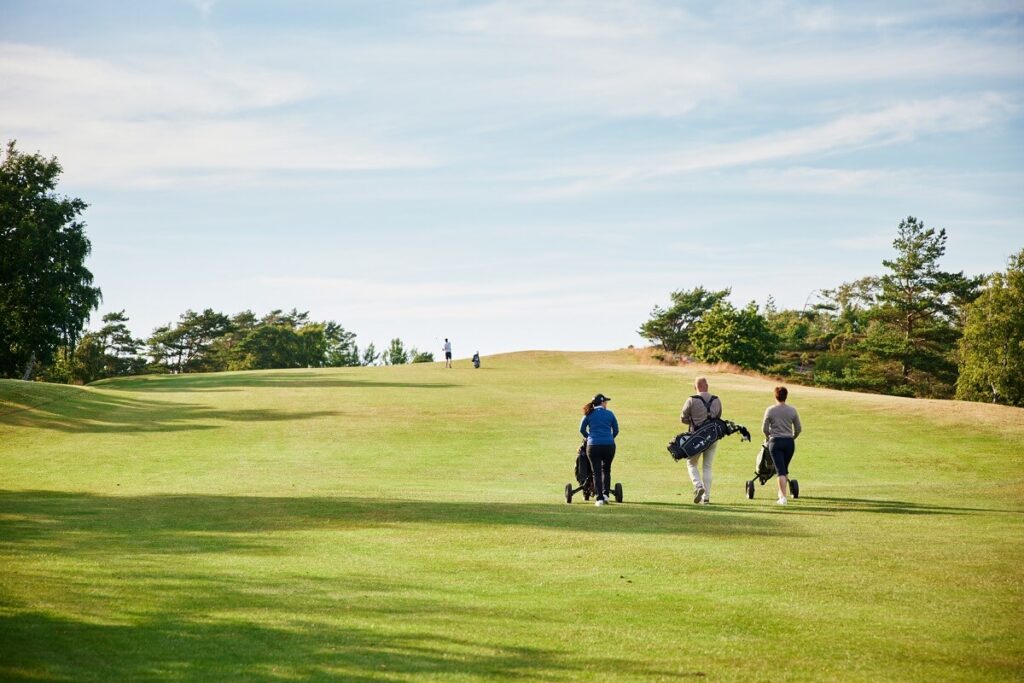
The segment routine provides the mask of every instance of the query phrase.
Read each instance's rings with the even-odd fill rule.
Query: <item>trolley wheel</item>
[[[623,499],[623,488],[620,482],[616,484],[613,490],[613,494],[615,499],[617,503],[621,503]]]
[[[566,486],[564,491],[565,495],[565,500],[567,504],[571,504],[572,500],[573,492],[573,488],[571,483],[565,485]]]
[[[754,480],[750,480],[745,482],[746,495],[748,499],[753,499],[755,494]]]
[[[789,482],[789,486],[790,492],[793,498],[799,498],[799,485],[797,480],[791,479]]]

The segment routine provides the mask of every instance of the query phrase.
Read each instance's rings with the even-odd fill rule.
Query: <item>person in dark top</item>
[[[580,433],[587,439],[587,455],[590,462],[594,480],[594,489],[597,499],[595,505],[600,506],[606,505],[610,500],[609,492],[611,479],[610,474],[611,465],[616,449],[614,440],[620,431],[615,415],[606,407],[611,398],[599,393],[584,408],[584,416],[580,425]]]

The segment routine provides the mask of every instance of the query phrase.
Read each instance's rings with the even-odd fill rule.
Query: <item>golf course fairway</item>
[[[649,365],[638,350],[599,353],[530,352],[487,357],[477,371],[466,361],[385,367],[291,370],[122,378],[80,387],[0,380],[0,680],[93,681],[492,680],[601,681],[963,681],[1024,679],[1024,409],[847,393],[790,385],[790,400],[805,424],[792,467],[801,496],[778,507],[774,479],[747,500],[743,482],[752,478],[763,410],[772,403],[772,380],[701,368]],[[718,446],[710,506],[694,506],[685,464],[672,462],[665,444],[682,429],[677,416],[697,374],[706,374],[727,418],[751,428],[753,444],[731,435]],[[621,427],[612,480],[624,484],[624,503],[598,508],[580,496],[567,506],[563,489],[572,479],[582,405],[597,391],[607,394]]]

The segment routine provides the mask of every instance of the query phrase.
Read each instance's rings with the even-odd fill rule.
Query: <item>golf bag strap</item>
[[[714,401],[719,398],[715,395],[711,395],[710,400],[706,402],[700,394],[695,394],[690,397],[700,400],[704,406],[706,410],[707,415],[705,421],[701,423],[701,426],[712,419],[711,414],[711,407]],[[694,425],[694,430],[696,427]]]

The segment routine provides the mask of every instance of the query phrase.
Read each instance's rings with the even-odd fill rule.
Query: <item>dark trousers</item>
[[[587,455],[590,462],[594,481],[594,490],[597,497],[608,498],[611,478],[610,473],[612,461],[615,455],[616,445],[587,445]]]
[[[788,467],[793,457],[795,450],[795,438],[776,437],[769,440],[768,445],[770,454],[774,463],[778,476],[788,476]]]

